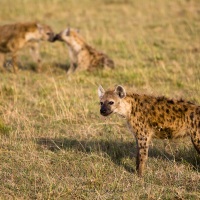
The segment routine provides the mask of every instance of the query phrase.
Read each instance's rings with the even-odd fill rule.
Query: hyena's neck
[[[137,103],[141,100],[138,100],[142,97],[139,95],[134,93],[132,94],[127,94],[127,95],[123,100],[122,108],[123,108],[125,114],[124,116],[128,121],[131,120],[131,116],[135,110],[137,106]]]
[[[116,110],[116,113],[122,117],[128,119],[126,120],[130,120],[131,116],[132,105],[129,99],[130,98],[125,98],[121,100],[120,105]]]
[[[85,46],[87,45],[83,38],[81,36],[77,35],[73,37],[70,37],[72,38],[68,41],[66,41],[69,47],[73,52],[77,54],[86,48]]]
[[[39,35],[36,29],[34,32],[27,32],[25,35],[25,39],[27,42],[30,41],[38,40],[41,38],[37,35]]]
[[[69,48],[74,52],[77,54],[81,52],[84,48],[85,44],[84,46],[84,43],[77,41],[72,41],[69,45],[68,43]]]

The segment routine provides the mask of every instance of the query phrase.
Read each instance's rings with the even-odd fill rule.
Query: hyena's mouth
[[[52,37],[52,42],[59,41],[63,41],[60,35],[61,34],[55,34],[53,38]]]
[[[52,31],[52,33],[47,33],[48,37],[48,41],[50,42],[54,42],[55,35]]]
[[[108,111],[100,110],[100,114],[104,116],[106,116],[110,115],[113,111]]]

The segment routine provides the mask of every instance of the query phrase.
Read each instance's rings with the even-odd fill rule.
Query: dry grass
[[[22,69],[17,75],[10,73],[0,74],[0,199],[198,199],[200,195],[200,159],[188,138],[178,142],[154,141],[150,149],[148,164],[144,180],[140,180],[135,173],[135,141],[122,119],[115,116],[105,119],[100,118],[97,91],[98,84],[102,84],[105,88],[120,84],[124,85],[127,89],[137,92],[178,98],[180,97],[200,103],[200,37],[200,3],[195,0],[186,1],[182,0],[173,1],[163,0],[150,1],[146,0],[100,0],[94,1],[84,0],[80,1],[44,0],[29,1],[25,0],[2,0],[0,4],[0,24],[22,21],[38,20],[51,25],[57,33],[68,25],[79,28],[82,34],[89,43],[109,54],[115,61],[117,66],[114,72],[106,71],[89,74],[85,72],[67,77],[65,67],[69,64],[66,45],[58,42],[54,44],[44,43],[41,50],[44,63],[43,72],[38,74],[31,70],[34,65],[25,48],[20,53]],[[166,150],[163,146],[167,142]]]

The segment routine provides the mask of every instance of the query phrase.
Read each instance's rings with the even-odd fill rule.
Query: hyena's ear
[[[42,24],[38,23],[36,24],[39,31],[40,33],[43,29],[43,28]]]
[[[68,36],[70,35],[70,27],[68,27],[65,31],[65,35]]]
[[[102,98],[105,93],[105,91],[101,85],[99,85],[98,90],[98,94],[99,98]]]
[[[120,85],[118,85],[115,89],[114,93],[115,92],[120,98],[125,98],[126,96],[126,92],[124,88]]]

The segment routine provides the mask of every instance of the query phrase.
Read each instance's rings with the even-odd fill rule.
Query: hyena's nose
[[[55,34],[53,38],[52,37],[52,42],[54,42],[60,40],[61,40],[60,35],[59,34]]]
[[[106,113],[106,109],[105,108],[101,108],[100,111],[101,114],[105,114]]]

